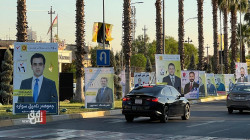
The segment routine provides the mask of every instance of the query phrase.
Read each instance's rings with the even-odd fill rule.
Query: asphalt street
[[[155,139],[188,139],[192,140],[197,139],[250,139],[250,111],[244,111],[242,114],[235,110],[233,114],[228,114],[225,101],[218,101],[214,102],[202,103],[191,105],[191,118],[188,120],[183,120],[179,117],[169,119],[168,123],[161,123],[158,121],[152,121],[148,118],[144,117],[135,119],[133,123],[127,123],[123,115],[108,116],[96,118],[80,119],[52,122],[45,125],[28,125],[16,126],[0,128],[0,139],[76,139]]]

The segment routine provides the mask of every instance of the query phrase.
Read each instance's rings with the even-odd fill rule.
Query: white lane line
[[[203,123],[192,125],[186,127],[195,127],[203,125],[205,125],[213,123],[224,122],[226,120],[223,120],[219,121],[210,121]]]
[[[207,134],[212,134],[221,132],[226,131],[232,129],[230,128],[226,129],[224,129],[216,131],[210,132]]]

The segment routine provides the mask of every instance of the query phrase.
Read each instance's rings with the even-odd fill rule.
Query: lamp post
[[[188,42],[192,42],[191,38],[188,37],[188,39],[184,41],[189,43],[188,44],[190,43]]]
[[[206,49],[207,47],[207,64],[209,64],[209,60],[208,53],[208,48],[210,48],[208,45],[208,43]]]
[[[136,8],[137,7],[133,6],[132,5],[136,4],[140,4],[145,2],[133,2],[135,3],[131,3],[131,11],[132,9],[131,13],[133,14],[131,14],[132,22],[132,30],[133,42],[135,39],[135,34],[136,20]]]
[[[163,54],[165,54],[165,0],[163,0]]]
[[[106,32],[105,34],[105,0],[103,0],[103,49],[105,49],[105,40],[106,42],[105,36]]]

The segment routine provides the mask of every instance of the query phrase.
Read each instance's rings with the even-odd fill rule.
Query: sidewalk
[[[116,109],[114,110],[102,111],[88,112],[72,114],[60,115],[54,115],[46,116],[46,122],[51,122],[65,120],[75,119],[86,118],[90,118],[106,116],[114,115],[118,115],[122,113],[121,110],[122,109]],[[28,120],[28,118],[19,118],[21,119],[16,119],[0,120],[0,127],[12,126],[19,125],[29,125],[31,124],[23,123],[24,121],[27,122]],[[218,100],[222,100],[226,99],[226,96],[220,96],[218,97],[212,97],[204,99],[194,100],[190,100],[190,104],[194,104],[202,102],[208,102]]]

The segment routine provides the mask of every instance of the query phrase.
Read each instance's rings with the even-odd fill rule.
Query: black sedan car
[[[250,110],[250,83],[243,82],[245,83],[239,83],[235,84],[233,88],[227,96],[227,103],[228,113],[231,114],[232,114],[234,110],[239,110],[241,114],[243,111],[244,110]]]
[[[150,85],[148,86],[140,86],[134,89],[128,94],[123,98],[122,107],[122,114],[124,114],[127,121],[127,122],[131,122],[133,121],[135,117],[139,117],[141,116],[145,117],[149,117],[152,119],[160,119],[160,122],[167,122],[169,116],[170,117],[174,117],[179,116],[184,120],[188,120],[190,116],[190,105],[187,99],[186,98],[181,96],[181,95],[174,87],[166,85]]]

